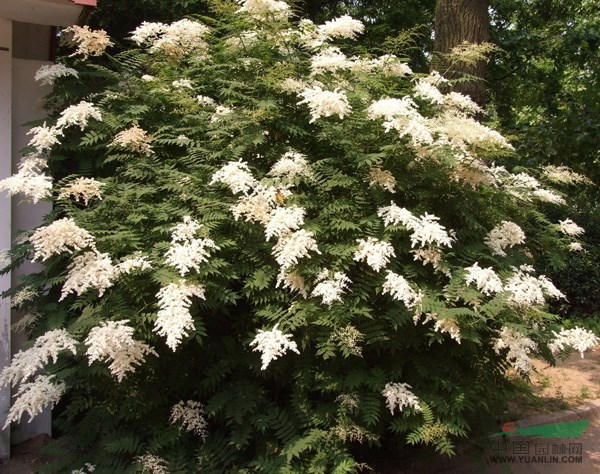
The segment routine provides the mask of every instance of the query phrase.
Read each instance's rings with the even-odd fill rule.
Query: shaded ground
[[[600,346],[594,350],[587,352],[582,360],[577,352],[565,360],[558,360],[556,367],[550,367],[546,362],[536,360],[530,382],[533,388],[533,394],[521,397],[510,403],[508,412],[503,415],[507,420],[525,420],[517,423],[520,426],[537,426],[585,418],[591,422],[580,438],[539,438],[508,436],[489,439],[472,440],[463,446],[458,456],[450,459],[439,457],[429,460],[424,460],[411,467],[405,466],[390,470],[389,474],[474,474],[478,473],[491,474],[562,474],[573,473],[590,474],[600,472]],[[32,474],[47,461],[39,450],[49,439],[45,436],[39,436],[13,448],[11,461],[0,461],[0,474]]]

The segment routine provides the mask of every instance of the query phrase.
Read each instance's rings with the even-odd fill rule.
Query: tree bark
[[[486,72],[486,61],[480,61],[473,65],[468,65],[464,63],[449,64],[443,57],[455,47],[466,41],[477,44],[490,41],[488,9],[488,0],[437,0],[435,14],[435,26],[434,49],[437,53],[443,53],[442,58],[432,61],[432,70],[437,69],[440,73],[448,70],[446,77],[453,79],[458,79],[467,75],[475,76],[481,80],[460,81],[454,85],[453,90],[469,95],[472,99],[480,105],[484,105],[487,97],[486,87],[483,80]]]

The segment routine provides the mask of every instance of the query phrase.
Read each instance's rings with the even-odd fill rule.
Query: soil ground
[[[505,437],[506,452],[500,453],[514,456],[513,462],[493,462],[491,455],[499,453],[490,451],[485,441],[475,440],[464,447],[458,456],[448,459],[439,457],[429,461],[419,462],[415,466],[393,470],[396,474],[474,474],[478,473],[491,474],[511,473],[518,474],[565,474],[569,473],[588,474],[600,472],[600,346],[585,354],[583,360],[577,352],[572,354],[565,360],[558,360],[555,368],[540,360],[534,361],[534,370],[531,375],[532,394],[517,399],[509,404],[509,411],[502,416],[508,420],[527,420],[523,423],[533,426],[585,418],[591,422],[580,438],[544,438]],[[48,440],[47,436],[40,436],[12,448],[11,460],[0,461],[0,474],[32,474],[47,461],[39,450]],[[545,457],[534,456],[545,446],[548,453]],[[552,457],[553,451],[559,452],[558,462]],[[526,444],[530,452],[521,454]],[[562,462],[564,450],[567,457]],[[582,462],[577,462],[580,454]]]

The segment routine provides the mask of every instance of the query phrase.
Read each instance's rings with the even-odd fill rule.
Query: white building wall
[[[12,92],[12,161],[13,173],[16,172],[16,166],[21,156],[19,151],[28,144],[30,137],[25,134],[30,129],[23,125],[33,120],[42,119],[47,115],[43,107],[43,99],[52,89],[48,86],[41,86],[34,80],[35,72],[43,65],[52,63],[47,61],[12,58],[12,81],[14,85]],[[22,202],[20,196],[15,196],[12,200],[12,235],[13,241],[19,231],[33,229],[41,224],[45,215],[51,210],[51,204],[46,202],[34,204]],[[51,434],[51,410],[46,410],[29,423],[28,416],[24,416],[21,423],[13,426],[11,437],[11,444],[16,444],[43,433]],[[12,277],[13,286],[18,284],[22,275],[41,270],[41,265],[29,262],[14,271]],[[12,333],[12,354],[16,353],[22,348],[26,339],[24,333]],[[17,321],[20,315],[13,312],[12,321]]]
[[[11,113],[12,91],[12,21],[0,18],[0,180],[11,175],[11,157],[12,151],[11,136],[12,122]],[[11,357],[11,347],[10,326],[11,322],[10,303],[8,299],[0,299],[0,369],[9,364]],[[0,197],[0,250],[11,248],[11,200]],[[10,406],[10,389],[0,389],[0,428],[5,424],[6,414]],[[0,435],[0,458],[7,458],[10,453],[10,434],[8,430],[1,430]],[[0,276],[0,292],[9,289],[11,284],[11,274]]]

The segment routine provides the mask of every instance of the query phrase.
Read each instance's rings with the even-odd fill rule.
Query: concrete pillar
[[[12,46],[12,21],[0,18],[0,180],[11,175],[12,127]],[[9,298],[0,299],[0,370],[9,364],[11,359],[11,339],[10,335],[11,315]],[[0,250],[11,248],[11,199],[0,198]],[[10,407],[10,387],[0,388],[0,428],[4,425],[7,413]],[[0,430],[0,458],[8,458],[10,453],[10,430]],[[11,285],[11,274],[0,276],[0,292],[6,291]]]

